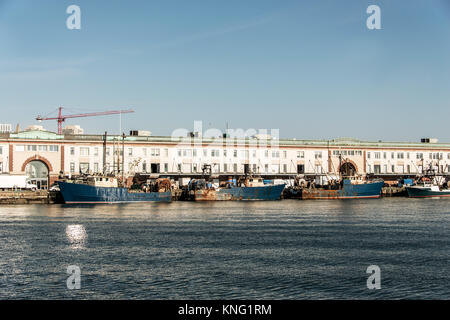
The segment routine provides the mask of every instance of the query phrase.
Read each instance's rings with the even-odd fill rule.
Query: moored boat
[[[419,198],[440,197],[450,197],[450,190],[448,189],[442,189],[437,185],[430,184],[428,185],[424,184],[426,185],[422,185],[410,186],[406,187],[407,192],[409,197],[414,198]]]
[[[446,189],[441,186],[445,185],[448,186],[448,184],[442,176],[438,176],[435,171],[431,164],[429,168],[425,169],[422,175],[418,177],[416,184],[411,186],[406,186],[406,190],[408,194],[408,197],[415,198],[425,198],[450,197],[450,189]]]
[[[237,200],[280,200],[282,192],[285,187],[285,184],[271,185],[264,185],[262,178],[248,178],[236,185],[231,182],[229,182],[218,188],[213,187],[212,184],[203,179],[191,181],[188,187],[188,195],[191,200],[200,201],[214,201]]]
[[[59,188],[65,203],[70,204],[95,203],[117,203],[140,202],[170,202],[172,196],[169,183],[164,178],[152,185],[145,185],[138,189],[134,189],[118,186],[118,182],[116,178],[112,177],[93,176],[82,182],[74,182],[58,181]]]
[[[301,199],[307,200],[312,199],[351,199],[374,198],[379,198],[381,195],[382,188],[385,182],[381,179],[373,181],[366,181],[368,182],[349,180],[351,179],[343,179],[341,183],[337,185],[337,188],[324,189],[308,188],[303,188],[302,192]]]

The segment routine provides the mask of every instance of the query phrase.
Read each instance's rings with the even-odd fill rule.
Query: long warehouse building
[[[334,175],[341,171],[350,172],[356,175],[366,175],[371,174],[387,178],[416,175],[430,166],[443,175],[450,175],[450,143],[439,143],[434,139],[424,139],[420,142],[373,142],[347,138],[324,140],[273,139],[266,137],[239,139],[235,138],[202,138],[197,135],[191,134],[182,138],[173,138],[169,136],[140,136],[136,130],[128,136],[107,136],[105,145],[104,135],[70,134],[59,135],[53,132],[38,130],[31,130],[14,133],[0,133],[0,173],[5,174],[21,175],[25,174],[42,189],[48,188],[60,175],[76,175],[84,173],[118,172],[122,170],[128,176],[137,173],[147,173],[158,175],[185,177],[200,175],[205,164],[210,166],[212,174],[219,176],[241,175],[245,172],[252,172],[267,177],[291,177],[301,174],[308,176]]]

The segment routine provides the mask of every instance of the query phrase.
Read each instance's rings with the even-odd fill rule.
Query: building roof
[[[181,141],[184,144],[204,144],[221,145],[225,144],[234,145],[273,145],[297,147],[306,147],[359,148],[401,148],[424,149],[450,149],[450,143],[436,143],[380,141],[365,141],[352,138],[339,138],[327,140],[283,139],[275,140],[271,139],[241,138],[235,138],[231,137],[225,138],[186,137],[156,136],[126,136],[124,140],[128,143],[150,143],[179,144]],[[96,142],[103,141],[103,135],[99,134],[79,134],[73,135],[67,134],[59,135],[56,133],[48,131],[24,131],[17,133],[8,133],[0,134],[0,140],[32,140],[59,141]],[[116,141],[122,141],[122,136],[118,135],[108,135],[107,141],[111,142]]]

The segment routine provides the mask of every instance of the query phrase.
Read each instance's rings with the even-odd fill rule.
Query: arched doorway
[[[43,162],[39,160],[34,160],[29,162],[26,166],[25,170],[26,174],[27,175],[30,182],[31,183],[36,185],[38,189],[48,189],[49,173],[49,171],[47,165]]]
[[[346,162],[342,164],[340,168],[340,172],[342,176],[355,176],[357,172],[357,171],[354,165],[350,162]]]

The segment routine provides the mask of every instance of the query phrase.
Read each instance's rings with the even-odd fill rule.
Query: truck
[[[35,191],[38,187],[34,184],[30,183],[27,176],[25,175],[9,175],[1,174],[0,177],[0,189],[4,190],[8,190],[23,189]]]

